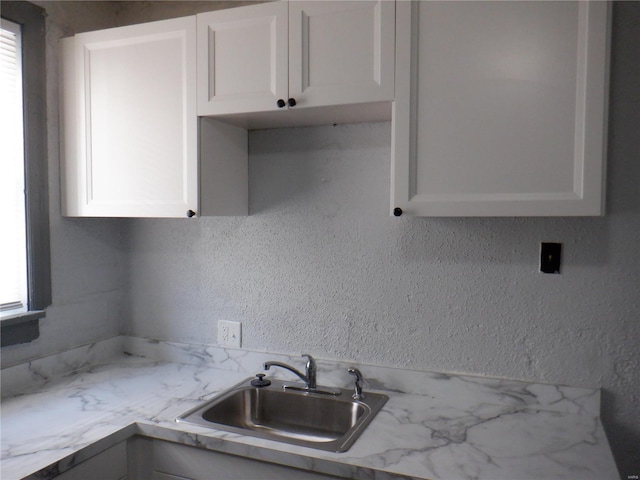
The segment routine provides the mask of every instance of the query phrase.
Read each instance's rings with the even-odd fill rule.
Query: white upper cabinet
[[[198,115],[239,114],[374,102],[391,101],[394,96],[394,31],[395,5],[394,1],[308,1],[276,2],[207,13],[198,15]]]
[[[62,119],[62,212],[67,216],[126,217],[186,217],[200,214],[198,161],[206,162],[208,173],[212,168],[210,162],[230,163],[228,157],[235,154],[229,148],[219,157],[209,151],[199,151],[196,102],[196,18],[194,16],[79,34],[63,40]],[[247,187],[238,182],[238,172],[234,170],[231,175],[245,197]],[[246,200],[244,206],[230,208],[228,214],[246,214]],[[200,127],[208,131],[219,128],[215,123],[209,122]],[[220,215],[224,210],[219,202],[213,210]],[[217,172],[219,184],[227,173]],[[206,197],[208,207],[216,203],[212,198]]]
[[[79,34],[64,40],[63,121],[65,128],[63,155],[63,214],[70,216],[116,216],[185,217],[188,210],[198,211],[197,164],[197,131],[195,61],[195,17],[189,17]]]
[[[608,4],[600,1],[460,2],[403,2],[397,2],[396,87],[393,124],[391,208],[396,213],[417,216],[563,216],[603,214],[608,55]]]
[[[373,1],[295,1],[289,3],[289,97],[294,98],[300,107],[311,106],[337,105],[394,100],[394,29],[395,7],[394,1]]]
[[[288,98],[288,10],[286,2],[272,2],[258,5],[210,12],[197,15],[198,33],[198,115],[207,115],[274,110],[278,98]]]

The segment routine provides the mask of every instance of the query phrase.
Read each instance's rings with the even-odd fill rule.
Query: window
[[[24,184],[23,100],[22,96],[21,29],[18,24],[2,19],[0,23],[0,103],[2,107],[0,114],[0,156],[3,160],[0,164],[0,209],[4,233],[0,238],[0,262],[2,273],[0,280],[0,315],[4,316],[26,312],[28,303],[26,266],[27,262]]]
[[[46,128],[45,39],[44,10],[36,5],[21,1],[3,1],[0,43],[0,102],[0,192],[2,229],[0,234],[0,319],[2,346],[27,342],[39,337],[39,319],[45,316],[44,310],[51,302],[48,206],[48,192]]]

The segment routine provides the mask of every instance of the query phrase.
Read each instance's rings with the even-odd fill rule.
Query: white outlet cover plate
[[[218,345],[221,346],[239,348],[241,347],[241,323],[237,322],[222,320],[218,320]]]

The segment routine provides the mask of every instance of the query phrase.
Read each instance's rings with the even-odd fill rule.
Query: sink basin
[[[363,400],[353,400],[353,390],[335,389],[335,394],[315,393],[304,391],[293,383],[271,380],[271,386],[253,387],[249,378],[205,403],[179,417],[177,421],[263,438],[330,451],[341,452],[347,451],[379,411],[389,398],[385,395],[366,392]]]

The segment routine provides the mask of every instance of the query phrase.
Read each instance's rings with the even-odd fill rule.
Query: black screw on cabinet
[[[393,211],[393,215],[397,217],[401,216],[403,213],[402,209],[398,207],[395,207]]]

